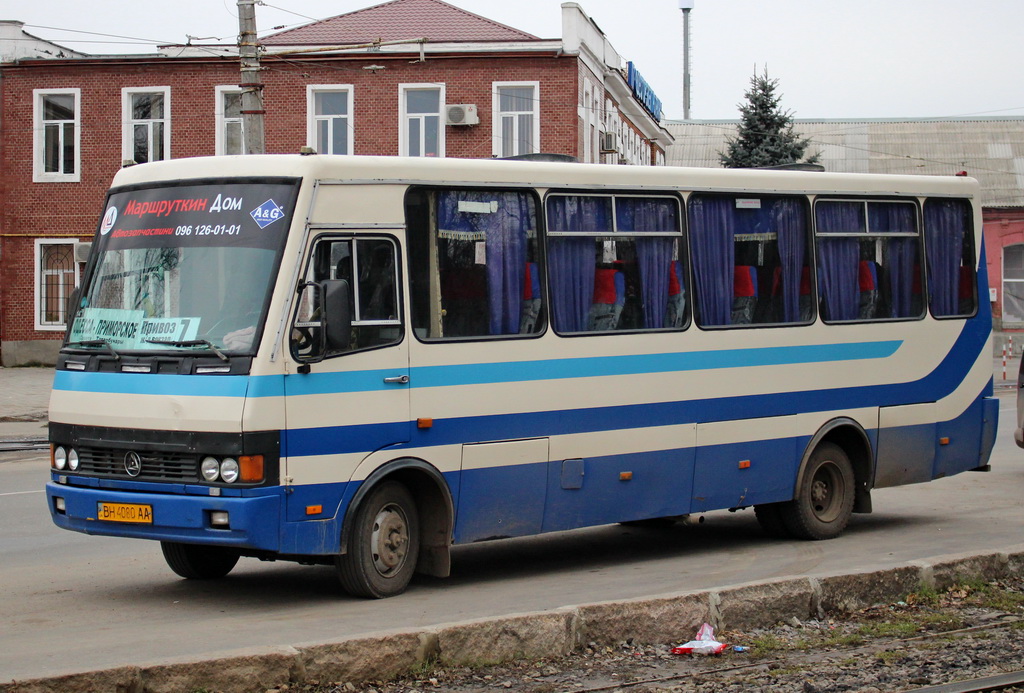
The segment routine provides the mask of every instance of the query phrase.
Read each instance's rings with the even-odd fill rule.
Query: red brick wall
[[[94,233],[105,190],[122,162],[121,91],[122,87],[171,86],[171,155],[175,158],[215,154],[215,85],[236,85],[240,77],[236,61],[125,59],[121,60],[37,61],[3,68],[0,143],[4,164],[0,172],[0,341],[60,339],[61,333],[34,331],[34,239],[42,237],[88,238]],[[446,127],[446,156],[488,158],[492,155],[491,122],[492,113],[491,82],[538,81],[540,86],[541,151],[578,156],[582,154],[578,120],[578,63],[575,57],[428,57],[425,62],[411,62],[408,55],[397,58],[265,60],[263,72],[266,146],[267,153],[293,153],[306,143],[306,84],[354,84],[354,154],[397,155],[399,150],[399,83],[445,83],[447,103],[472,103],[478,105],[479,126]],[[81,118],[80,183],[32,183],[33,89],[81,88]],[[362,68],[369,63],[386,66],[375,73]]]

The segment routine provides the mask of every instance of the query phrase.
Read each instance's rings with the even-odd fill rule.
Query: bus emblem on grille
[[[128,475],[132,477],[138,477],[142,470],[142,461],[140,455],[133,451],[129,451],[124,458],[124,468]]]

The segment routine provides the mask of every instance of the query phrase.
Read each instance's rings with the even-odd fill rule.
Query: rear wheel
[[[217,579],[226,576],[238,562],[240,555],[237,551],[223,547],[186,544],[171,542],[161,542],[161,546],[164,557],[169,567],[178,575],[187,579]]]
[[[849,457],[839,446],[831,443],[821,443],[813,452],[803,474],[800,492],[794,500],[782,505],[780,513],[786,528],[795,537],[816,540],[833,538],[842,533],[851,517],[855,493],[855,479]]]
[[[402,593],[408,585],[415,570],[419,548],[418,514],[414,500],[405,486],[396,482],[384,482],[372,491],[357,509],[349,538],[348,553],[336,557],[335,562],[340,582],[345,590],[355,596],[377,598],[389,597]]]

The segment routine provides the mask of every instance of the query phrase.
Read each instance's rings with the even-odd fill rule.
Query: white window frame
[[[317,121],[318,117],[315,112],[315,95],[320,92],[345,92],[347,96],[347,113],[348,125],[346,129],[347,140],[346,145],[346,155],[354,155],[354,131],[355,127],[354,110],[354,84],[319,84],[317,85],[307,85],[306,89],[307,95],[307,146],[316,149],[319,154],[325,154],[329,152],[321,152],[317,146]]]
[[[34,247],[34,283],[33,287],[34,305],[33,309],[34,327],[35,331],[52,332],[63,332],[66,328],[67,315],[64,315],[65,322],[48,323],[42,321],[42,308],[44,301],[43,293],[44,289],[44,272],[42,266],[42,259],[44,252],[44,246],[71,245],[71,258],[74,271],[74,286],[78,286],[80,282],[79,264],[74,255],[77,240],[70,238],[40,238],[35,240]],[[58,296],[60,311],[63,312],[68,296]]]
[[[33,182],[80,182],[82,161],[81,138],[81,90],[77,88],[55,88],[51,89],[33,89]],[[50,172],[45,172],[45,124],[43,118],[43,98],[48,95],[70,94],[74,96],[74,120],[60,122],[74,122],[74,140],[75,162],[74,171],[70,173]]]
[[[164,159],[170,159],[171,131],[171,88],[167,86],[154,86],[150,87],[122,87],[122,160],[134,160],[134,126],[138,123],[147,123],[162,122],[164,126],[163,131],[163,143]],[[132,97],[138,94],[159,94],[163,96],[164,108],[164,117],[159,119],[150,119],[136,121],[133,117]]]
[[[492,152],[495,157],[503,157],[502,136],[502,119],[505,114],[500,111],[500,87],[532,87],[534,95],[532,114],[532,135],[531,142],[532,152],[514,152],[514,155],[540,152],[540,81],[511,81],[509,82],[492,82]],[[521,115],[524,111],[511,112]]]
[[[244,120],[226,117],[224,109],[224,95],[231,93],[242,94],[242,89],[236,85],[217,85],[215,88],[215,121],[216,125],[215,130],[215,154],[218,156],[226,155],[226,138],[225,128],[228,122],[232,122],[238,120],[242,125],[242,143],[245,139],[244,124]],[[240,153],[244,153],[244,145]]]
[[[424,116],[433,115],[438,116],[438,151],[437,158],[444,158],[446,154],[445,138],[446,132],[445,112],[446,100],[446,89],[444,83],[401,83],[399,87],[399,156],[410,156],[410,144],[408,136],[408,124],[410,120],[421,120],[421,140],[425,134],[424,122]],[[407,94],[413,91],[439,91],[438,110],[436,114],[421,113],[413,114],[407,113]],[[424,150],[421,142],[421,152]],[[422,154],[418,156],[426,157]]]

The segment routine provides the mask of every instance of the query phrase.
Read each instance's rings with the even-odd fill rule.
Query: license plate
[[[147,504],[135,504],[98,502],[97,519],[101,521],[151,524],[153,520],[152,506]]]

